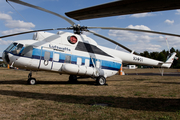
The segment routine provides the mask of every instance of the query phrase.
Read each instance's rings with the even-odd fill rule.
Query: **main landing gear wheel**
[[[34,78],[32,78],[32,71],[30,71],[29,75],[28,73],[28,78],[27,83],[30,85],[35,85],[36,83],[36,79]]]
[[[99,85],[106,85],[106,78],[104,76],[100,76],[96,78],[96,83]]]
[[[36,79],[34,78],[29,78],[28,81],[27,81],[29,85],[35,85],[36,83]]]
[[[70,75],[69,78],[69,82],[73,83],[77,82],[77,76],[75,75]]]

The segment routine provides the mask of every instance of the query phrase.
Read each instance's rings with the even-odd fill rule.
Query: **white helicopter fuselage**
[[[122,62],[122,60],[103,51],[100,48],[95,41],[88,37],[84,35],[78,35],[70,33],[64,32],[59,32],[58,35],[50,33],[46,33],[40,32],[41,33],[36,33],[34,36],[34,40],[26,40],[16,41],[13,43],[17,43],[10,49],[12,50],[5,50],[2,56],[3,56],[4,61],[7,61],[5,55],[5,51],[7,55],[8,53],[9,62],[6,63],[12,64],[15,67],[32,70],[43,70],[56,72],[64,74],[78,75],[89,76],[94,76],[96,77],[102,75],[100,76],[108,77],[113,75],[117,73],[121,66]],[[78,41],[74,44],[70,43],[68,39],[72,36],[76,36],[77,40]],[[19,44],[23,45],[22,49],[16,55],[16,48]],[[26,53],[27,50],[27,55]]]
[[[44,32],[34,33],[33,40],[22,40],[13,42],[3,53],[2,57],[5,62],[19,68],[33,70],[42,70],[56,72],[63,74],[67,74],[81,76],[87,76],[96,77],[100,76],[109,77],[115,75],[119,70],[122,64],[122,62],[132,64],[137,64],[153,66],[164,67],[168,67],[172,64],[175,52],[171,57],[166,63],[132,54],[133,53],[128,53],[113,49],[107,48],[108,47],[99,46],[94,40],[90,38],[85,35],[79,35],[67,32],[59,32],[55,34]]]

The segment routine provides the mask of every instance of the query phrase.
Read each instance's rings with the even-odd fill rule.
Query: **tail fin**
[[[167,60],[165,63],[163,63],[161,67],[165,67],[169,68],[172,64],[175,58],[176,59],[177,59],[176,55],[175,57],[176,53],[175,51]]]

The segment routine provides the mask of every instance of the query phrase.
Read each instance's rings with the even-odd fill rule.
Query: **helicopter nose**
[[[7,63],[8,65],[10,61],[8,54],[8,52],[3,52],[2,57],[3,61]]]

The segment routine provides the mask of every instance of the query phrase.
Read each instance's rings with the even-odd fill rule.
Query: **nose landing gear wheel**
[[[36,79],[34,78],[29,78],[27,82],[29,85],[35,85],[36,83]]]
[[[96,83],[99,85],[106,85],[106,78],[102,76],[100,76],[96,79]]]

